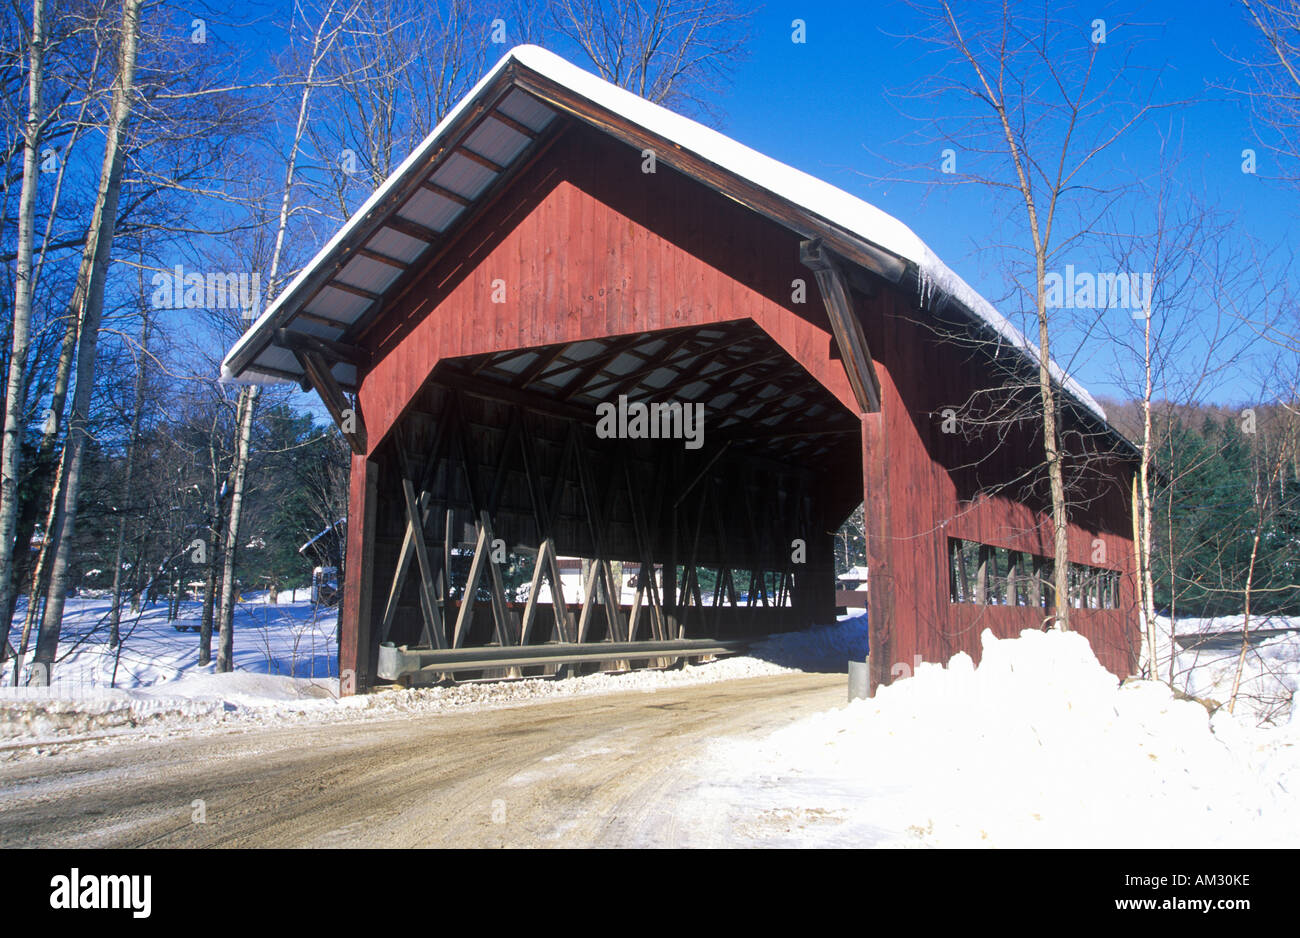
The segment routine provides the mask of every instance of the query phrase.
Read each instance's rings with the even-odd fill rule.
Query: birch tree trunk
[[[33,252],[36,197],[39,175],[39,140],[41,124],[44,58],[44,0],[34,0],[29,59],[29,103],[24,129],[23,158],[23,177],[20,195],[11,357],[7,377],[3,437],[0,443],[0,612],[6,613],[0,623],[0,657],[7,647],[11,621],[11,595],[16,586],[12,574],[18,513],[19,482],[25,421],[27,382],[26,366],[29,354],[33,287]]]
[[[65,410],[73,362],[75,356],[85,295],[94,253],[94,242],[88,242],[84,249],[68,310],[53,386],[42,429],[42,436],[29,475],[33,480],[31,492],[44,492],[48,483],[48,495],[44,500],[46,524],[44,530],[51,531],[62,460],[54,455]],[[54,184],[39,259],[36,265],[34,280],[39,283],[48,256],[57,208],[70,159],[61,160]],[[42,540],[37,560],[28,567],[24,558],[15,552],[11,575],[17,577],[22,573],[28,573],[28,597],[43,595],[45,582],[43,572],[48,561],[48,538]],[[42,507],[38,498],[32,498],[20,507],[15,544],[30,545]],[[5,623],[12,621],[19,585],[16,579],[10,589],[7,609],[0,606],[0,615]],[[91,96],[87,95],[80,106],[76,118],[77,128],[85,127]],[[23,632],[25,649],[37,603],[29,603]],[[73,131],[65,148],[65,154],[70,154],[83,133],[79,128]],[[101,44],[97,44],[94,59],[87,73],[96,75],[99,65]]]
[[[229,518],[223,546],[223,567],[219,616],[219,635],[217,665],[217,672],[230,672],[233,668],[233,620],[235,593],[235,578],[234,571],[238,544],[253,420],[260,388],[256,385],[241,387],[237,441]]]
[[[31,683],[46,687],[51,680],[68,585],[70,558],[84,456],[88,438],[88,421],[95,374],[98,336],[125,160],[125,136],[131,118],[142,0],[123,0],[118,64],[99,185],[90,230],[97,234],[78,346],[75,389],[67,437],[56,521],[49,534],[55,542],[48,595],[38,637]]]
[[[244,492],[253,421],[260,390],[256,384],[241,388],[238,428],[230,509],[223,548],[223,576],[219,614],[219,643],[217,671],[226,672],[233,668],[234,567],[240,533]],[[275,239],[267,281],[266,298],[269,303],[278,291],[279,272],[292,202],[292,193],[297,161],[307,129],[310,100],[318,68],[335,41],[343,24],[355,15],[357,8],[355,4],[344,11],[340,24],[330,29],[329,21],[337,7],[333,2],[325,12],[314,34],[292,143],[286,165]]]
[[[1140,614],[1146,638],[1148,663],[1147,674],[1150,679],[1158,679],[1158,655],[1154,600],[1154,586],[1151,568],[1152,546],[1152,520],[1150,474],[1152,455],[1152,424],[1151,411],[1153,392],[1151,337],[1151,309],[1149,303],[1145,311],[1144,334],[1144,363],[1143,432],[1139,473],[1139,550],[1138,591],[1140,603]]]

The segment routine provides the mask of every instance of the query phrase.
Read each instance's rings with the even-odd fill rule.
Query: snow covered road
[[[769,827],[771,819],[746,817],[745,806],[723,799],[698,771],[707,749],[719,740],[753,740],[845,702],[844,674],[792,674],[574,699],[548,699],[523,707],[355,723],[252,729],[55,755],[0,766],[0,847],[33,846],[303,846],[466,847],[603,846],[720,846],[737,844],[738,825]],[[784,828],[801,821],[782,818],[775,822]]]

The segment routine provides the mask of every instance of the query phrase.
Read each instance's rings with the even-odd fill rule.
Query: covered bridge
[[[725,640],[834,620],[833,532],[865,501],[872,678],[877,684],[963,649],[977,656],[983,628],[1008,637],[1050,616],[1051,525],[1031,400],[1037,350],[898,221],[863,201],[604,81],[539,48],[523,46],[509,52],[324,247],[226,356],[223,373],[235,381],[293,381],[318,392],[353,447],[340,653],[345,692],[364,690],[413,666],[444,674],[463,649],[490,648],[504,668],[543,648],[562,648],[570,661],[650,658],[684,640]],[[1072,621],[1114,673],[1131,672],[1136,635],[1129,502],[1133,454],[1086,392],[1057,370],[1071,470]],[[565,565],[580,559],[582,597],[556,603]],[[523,570],[524,590],[506,591]]]

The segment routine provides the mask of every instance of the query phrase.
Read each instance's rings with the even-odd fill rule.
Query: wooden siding
[[[800,265],[798,237],[660,164],[656,174],[642,174],[640,153],[594,132],[575,127],[509,189],[508,197],[487,211],[361,339],[376,361],[360,386],[360,399],[372,450],[383,439],[441,359],[604,336],[751,318],[848,408],[856,411],[851,387],[833,351],[832,335],[810,271]],[[808,299],[803,305],[791,302],[793,280],[807,283]],[[492,303],[493,282],[505,281],[506,302]]]
[[[800,265],[798,236],[660,163],[657,174],[644,174],[639,151],[577,125],[568,130],[470,226],[437,252],[432,263],[361,335],[348,337],[370,350],[372,364],[361,380],[359,398],[373,458],[442,360],[496,351],[750,318],[854,415],[859,409],[841,363],[812,272]],[[1051,556],[1050,528],[1039,499],[1008,490],[988,495],[986,481],[1012,478],[1040,459],[1041,443],[1015,434],[994,448],[939,432],[940,412],[991,381],[979,357],[940,340],[923,324],[930,313],[916,309],[916,300],[882,281],[869,299],[853,294],[881,383],[882,412],[862,416],[862,462],[853,457],[827,471],[827,519],[832,526],[865,495],[868,519],[874,676],[887,681],[895,664],[943,660],[960,649],[978,658],[980,632],[987,627],[1000,637],[1041,626],[1042,609],[952,604],[948,591],[947,540],[950,536]],[[1108,545],[1105,566],[1122,571],[1119,610],[1072,610],[1075,626],[1088,636],[1103,663],[1119,676],[1132,672],[1136,631],[1126,469],[1116,464],[1098,479],[1095,502],[1075,516],[1070,535],[1073,559],[1088,563],[1095,537]],[[342,650],[345,667],[366,671],[373,554],[374,477],[365,457],[353,461],[352,516],[373,519],[350,527]],[[806,283],[806,303],[792,302],[793,281]],[[491,302],[496,281],[504,282],[506,302]]]
[[[1013,637],[1026,628],[1041,628],[1046,611],[1037,607],[991,606],[952,602],[948,590],[947,538],[959,538],[1047,557],[1054,555],[1049,503],[1031,484],[1042,458],[1041,436],[1025,430],[1007,433],[999,440],[942,432],[944,410],[959,410],[974,392],[994,382],[979,356],[951,342],[937,341],[924,311],[892,289],[872,300],[863,321],[882,383],[883,413],[864,417],[864,493],[868,507],[870,587],[873,603],[873,660],[878,679],[886,680],[897,664],[912,667],[918,655],[923,661],[943,661],[959,650],[979,659],[979,635],[986,627],[999,637]],[[1129,469],[1118,463],[1104,466],[1078,494],[1087,507],[1073,511],[1069,531],[1071,560],[1122,571],[1117,609],[1071,609],[1072,627],[1088,636],[1100,661],[1117,676],[1128,676],[1135,666],[1136,618],[1132,544],[1128,505]],[[1094,541],[1104,544],[1105,561],[1093,563]]]

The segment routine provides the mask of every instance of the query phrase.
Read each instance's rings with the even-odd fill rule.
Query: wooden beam
[[[339,362],[350,364],[359,369],[365,368],[371,359],[369,351],[361,347],[285,328],[278,328],[276,332],[275,344],[292,351],[312,352],[328,362]]]
[[[428,637],[430,646],[439,649],[445,647],[445,635],[441,616],[434,594],[434,576],[424,536],[424,513],[417,498],[404,450],[398,440],[397,447],[401,472],[401,485],[408,526],[416,554],[419,576],[419,596],[425,624],[425,633]]]
[[[385,220],[385,226],[411,238],[431,244],[437,241],[440,236],[438,232],[428,227],[395,214]]]
[[[848,377],[862,413],[874,413],[880,411],[880,385],[865,337],[852,305],[850,294],[838,260],[817,238],[800,243],[800,261],[814,272],[841,356]]]
[[[955,538],[948,538],[948,545],[949,589],[951,603],[963,602],[965,598],[964,591],[965,580],[963,560],[960,540]]]
[[[617,642],[626,633],[619,606],[619,587],[615,584],[602,533],[605,529],[604,517],[584,453],[577,439],[576,425],[570,424],[570,437],[577,447],[577,474],[581,499],[584,507],[588,527],[597,555],[594,563],[604,582],[605,606],[611,634]],[[614,488],[612,480],[608,487],[606,501],[612,503]]]
[[[602,353],[586,364],[578,363],[573,366],[578,368],[578,374],[567,382],[559,394],[559,399],[567,403],[573,396],[582,391],[589,380],[603,371],[626,350],[634,346],[645,338],[644,334],[638,334],[605,344]]]
[[[457,648],[461,647],[472,622],[478,584],[483,572],[483,565],[490,547],[486,540],[488,530],[480,524],[471,564],[455,626],[452,647]]]
[[[766,383],[764,377],[781,373],[784,369],[784,363],[754,373],[760,366],[786,358],[783,351],[775,351],[773,353],[736,362],[706,374],[692,368],[693,373],[680,378],[661,388],[646,389],[644,401],[652,398],[667,399],[683,388],[702,382],[706,384],[705,391],[694,396],[701,400],[707,400],[726,390],[732,389],[731,386],[719,387],[718,380],[743,371],[746,376],[753,375],[756,383]],[[706,364],[710,364],[717,359],[714,355]],[[724,345],[719,351],[729,351]]]
[[[335,423],[348,441],[355,455],[365,455],[368,450],[366,431],[359,404],[350,405],[325,361],[314,351],[296,351],[295,355],[314,389],[325,405]],[[351,432],[344,428],[350,421],[354,428]]]
[[[664,367],[671,368],[699,354],[699,352],[690,352],[680,359],[674,360],[676,353],[694,338],[694,331],[684,330],[679,334],[670,338],[662,349],[653,356],[653,362],[647,366],[593,387],[589,390],[593,394],[601,393],[606,387],[614,386],[609,397],[614,398],[630,391],[644,378]]]
[[[630,462],[623,460],[623,467],[634,531],[641,559],[637,584],[642,585],[647,572],[650,579],[648,594],[652,609],[652,626],[654,637],[659,640],[667,640],[667,627],[655,577],[653,552],[651,548],[648,529],[638,494],[638,490],[633,481]],[[657,518],[659,514],[659,506],[662,502],[663,486],[656,486],[656,503],[651,515]]]
[[[555,555],[555,544],[551,540],[551,505],[543,499],[540,479],[532,471],[537,462],[533,449],[533,435],[529,433],[525,417],[519,417],[523,432],[519,436],[519,450],[524,462],[524,478],[528,486],[528,497],[533,506],[533,521],[536,522],[538,538],[542,540],[542,544],[551,543],[551,550],[546,553],[546,564],[549,569],[551,581],[551,610],[555,617],[555,633],[562,642],[572,642],[573,629],[564,598],[564,582],[559,566],[559,559]],[[564,470],[564,457],[563,452],[555,479],[562,477]],[[538,552],[537,564],[542,565],[542,554]]]
[[[462,144],[455,147],[455,152],[475,163],[492,172],[499,175],[505,173],[506,167],[468,148]]]
[[[377,654],[378,644],[372,641],[372,593],[374,577],[375,530],[378,505],[378,464],[362,455],[353,455],[351,459],[347,545],[342,609],[340,613],[340,695],[345,696],[367,691],[374,680],[373,656]]]
[[[479,525],[485,532],[485,540],[487,547],[487,569],[490,580],[490,601],[493,617],[496,639],[503,646],[511,644],[510,625],[507,608],[505,603],[504,586],[501,572],[493,553],[493,545],[496,539],[488,510],[482,510],[479,516]]]
[[[325,284],[325,286],[374,302],[383,299],[381,295],[338,279],[332,279]]]
[[[673,505],[674,509],[679,508],[696,485],[703,480],[718,460],[724,456],[731,446],[731,441],[726,441],[707,459],[705,463],[697,472],[686,485],[682,487]]]
[[[398,269],[404,270],[408,267],[408,263],[399,259],[366,247],[360,247],[355,251],[358,256]],[[339,323],[339,328],[346,328],[347,324]]]
[[[862,414],[862,469],[864,493],[864,521],[868,570],[868,606],[870,686],[873,694],[878,687],[890,684],[894,676],[892,666],[898,659],[894,630],[896,610],[894,575],[896,543],[893,538],[892,516],[896,493],[891,491],[889,483],[890,454],[887,427],[882,413]]]
[[[543,574],[549,564],[548,557],[554,550],[553,543],[549,537],[542,541],[535,560],[529,592],[521,622],[520,645],[528,645],[536,612],[537,600],[543,578]],[[551,590],[552,605],[563,601],[562,588],[552,583]]]
[[[440,369],[440,373],[430,379],[430,384],[450,390],[460,391],[479,398],[520,407],[534,412],[576,421],[586,425],[595,425],[597,417],[593,408],[574,405],[554,400],[537,393],[528,393],[504,384],[500,384],[449,369]]]
[[[545,554],[551,580],[553,610],[556,632],[560,640],[566,642],[573,641],[573,629],[563,591],[562,577],[551,536],[551,517],[550,504],[545,501],[540,485],[540,480],[534,472],[536,461],[533,449],[533,435],[528,432],[525,418],[520,417],[524,432],[519,437],[521,454],[535,522],[542,545],[551,544],[551,549]],[[562,477],[565,467],[565,454],[561,454],[556,480]],[[539,551],[538,566],[543,565],[542,551]]]
[[[526,389],[530,384],[544,373],[569,347],[569,343],[562,343],[546,349],[537,349],[538,355],[537,360],[523,370],[512,382],[512,387],[519,390]]]
[[[387,292],[385,302],[365,312],[350,327],[344,338],[355,340],[363,336],[381,318],[385,311],[400,303],[428,271],[432,269],[456,249],[463,235],[490,209],[496,198],[512,180],[535,164],[559,138],[567,124],[565,120],[557,118],[513,161],[510,173],[501,175],[474,200],[474,205],[458,218],[428,257],[419,257]]]
[[[501,123],[520,134],[530,139],[536,138],[538,132],[525,124],[516,120],[498,109],[495,109],[488,114],[490,118]]]
[[[409,169],[408,173],[384,194],[340,241],[332,252],[332,262],[312,268],[302,283],[274,317],[273,326],[285,325],[298,309],[310,303],[323,287],[349,260],[356,249],[367,242],[389,222],[400,206],[406,202],[418,187],[420,180],[429,176],[452,152],[451,146],[445,143],[425,154]],[[484,89],[482,102],[456,116],[447,130],[446,140],[461,139],[469,135],[487,116],[492,107],[511,91],[512,77],[504,73],[489,87]],[[267,334],[245,348],[231,360],[230,366],[237,373],[242,372],[266,347],[274,336]]]
[[[380,642],[387,640],[414,551],[415,526],[409,517],[383,614]],[[422,491],[419,500],[421,525],[427,525],[432,512],[430,487],[434,480],[447,436],[447,425],[449,420],[438,421],[435,439],[420,487]],[[448,579],[447,555],[444,550],[442,568],[439,572],[445,585]],[[445,586],[442,594],[445,601],[447,594]]]
[[[426,179],[421,182],[421,186],[427,190],[439,196],[463,207],[467,207],[473,204],[471,200],[431,180]]]
[[[294,315],[293,319],[300,319],[337,330],[341,332],[347,328],[347,323],[346,323],[321,315],[304,310],[300,310]]]
[[[599,566],[596,562],[592,561],[584,588],[582,606],[579,618],[577,642],[582,643],[586,641],[590,623],[590,616],[593,605],[593,597],[597,580],[600,574]]]

